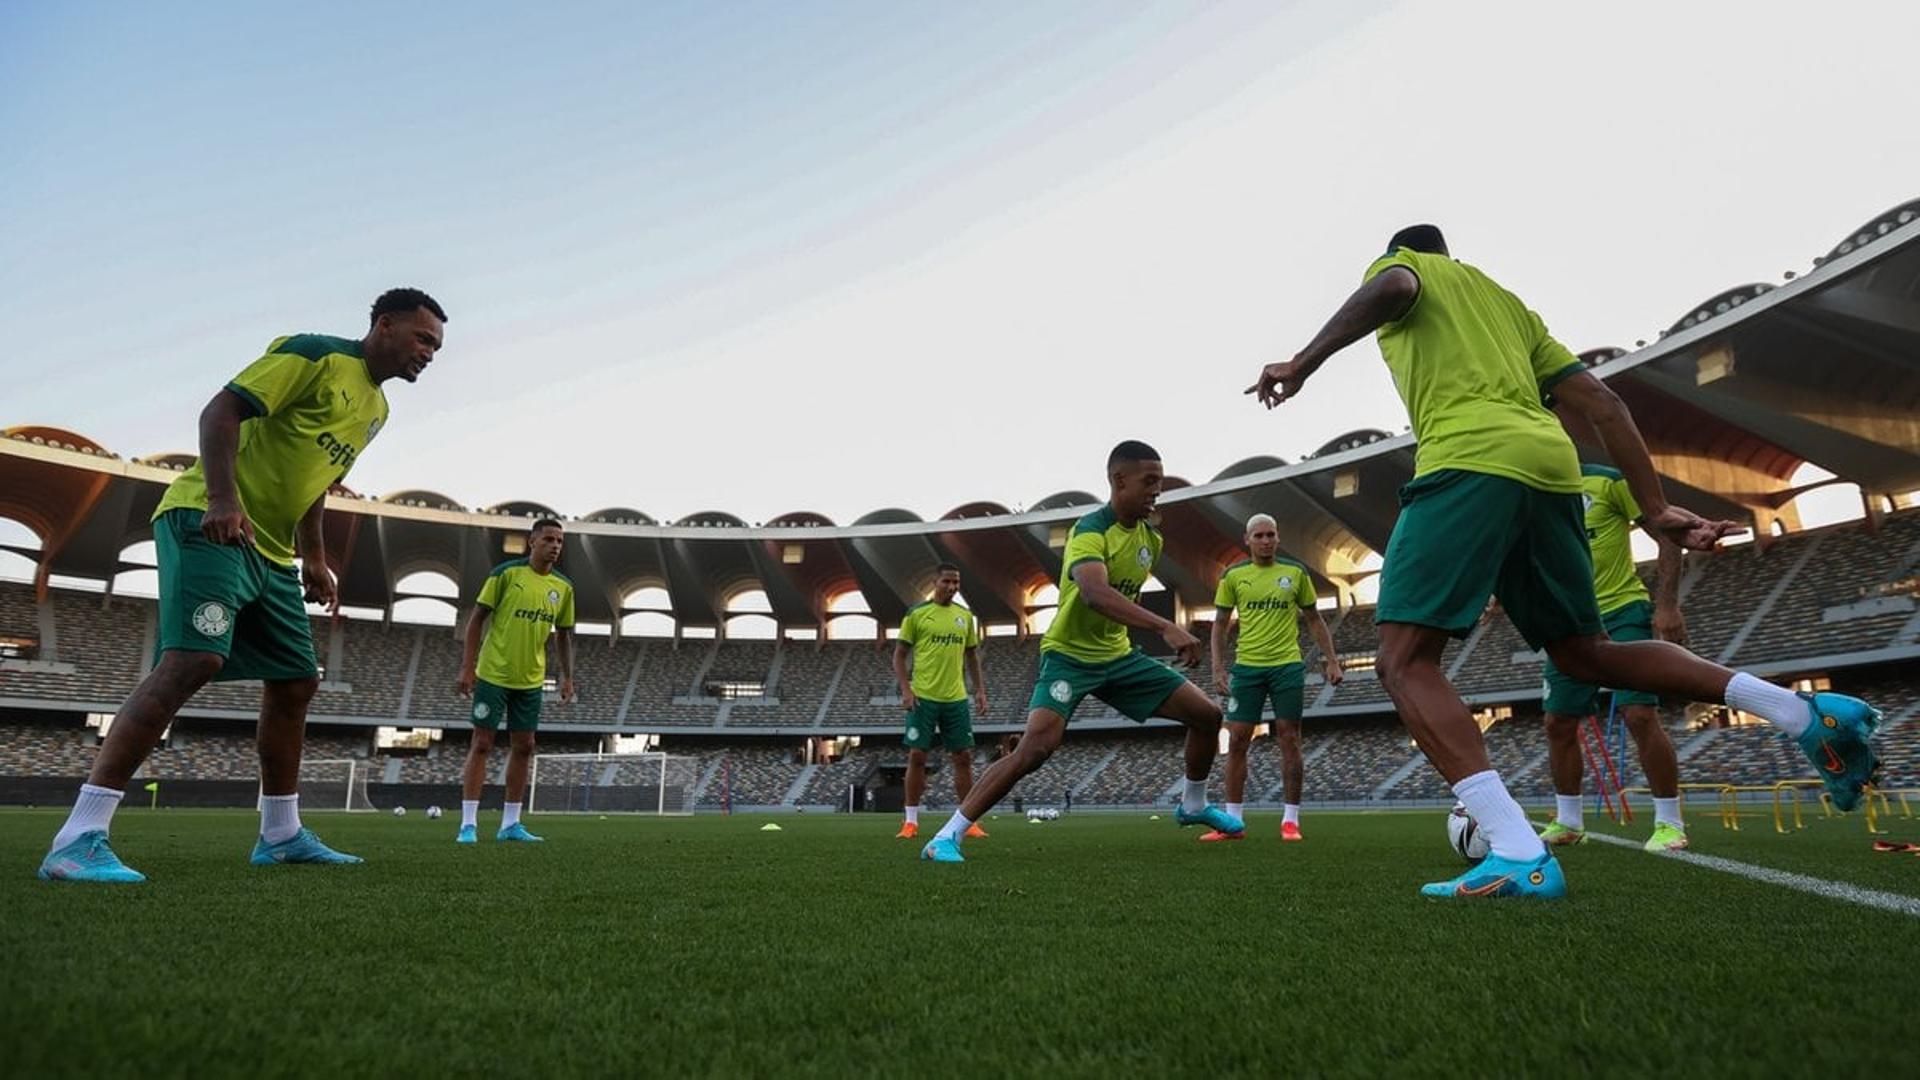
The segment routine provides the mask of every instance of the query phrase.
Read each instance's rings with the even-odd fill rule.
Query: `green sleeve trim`
[[[1584,476],[1601,477],[1611,480],[1624,480],[1623,473],[1609,466],[1593,463],[1582,463],[1580,473]]]
[[[1081,565],[1089,563],[1105,563],[1105,559],[1093,556],[1083,556],[1067,565],[1065,569],[1064,573],[1070,576],[1073,570]]]
[[[341,354],[358,358],[362,357],[361,343],[356,340],[320,334],[295,334],[279,341],[270,349],[273,353],[294,355],[316,362],[328,355]]]
[[[1585,365],[1577,361],[1563,367],[1550,375],[1540,383],[1540,389],[1543,394],[1550,392],[1557,384],[1571,376],[1587,370]]]
[[[269,415],[269,411],[257,395],[236,383],[231,382],[225,385],[225,389],[239,398],[247,406],[251,409],[253,417],[261,417]]]

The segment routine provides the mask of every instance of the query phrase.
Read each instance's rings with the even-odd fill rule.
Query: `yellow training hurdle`
[[[1801,788],[1816,788],[1823,817],[1832,818],[1837,814],[1819,779],[1790,779],[1767,784],[1743,785],[1711,783],[1682,783],[1677,786],[1683,809],[1688,791],[1715,793],[1722,829],[1740,832],[1739,799],[1743,793],[1766,794],[1770,796],[1776,833],[1785,834],[1805,828],[1801,796]],[[1887,793],[1870,785],[1865,789],[1864,818],[1869,834],[1886,833],[1879,819],[1893,815],[1889,794],[1899,797],[1901,816],[1911,819],[1915,816],[1911,798],[1920,796],[1920,789],[1902,789]],[[1623,810],[1630,794],[1643,794],[1652,797],[1651,789],[1642,786],[1622,789],[1620,794]],[[1792,829],[1787,828],[1787,809],[1791,807]]]

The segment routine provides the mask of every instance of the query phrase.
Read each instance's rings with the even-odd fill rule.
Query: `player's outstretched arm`
[[[1370,278],[1342,304],[1314,338],[1289,361],[1265,365],[1257,382],[1245,390],[1269,409],[1297,395],[1304,383],[1328,358],[1352,343],[1406,314],[1420,294],[1419,276],[1403,266],[1392,266]]]
[[[1644,527],[1657,536],[1664,536],[1681,547],[1694,550],[1711,550],[1721,538],[1745,531],[1739,524],[1729,521],[1711,521],[1668,503],[1640,431],[1623,401],[1591,372],[1579,371],[1553,384],[1552,393],[1555,400],[1584,418],[1593,428],[1616,468],[1620,470],[1644,515]]]
[[[1072,578],[1082,597],[1093,610],[1106,617],[1129,627],[1154,631],[1179,656],[1182,664],[1190,668],[1200,661],[1200,642],[1195,636],[1175,623],[1157,615],[1129,599],[1111,586],[1106,567],[1103,563],[1088,561],[1072,569]]]
[[[252,526],[240,504],[235,479],[235,465],[241,423],[252,415],[250,407],[241,397],[224,387],[205,405],[198,422],[200,461],[208,495],[208,507],[202,518],[202,532],[214,543],[229,545],[251,545],[254,540]]]

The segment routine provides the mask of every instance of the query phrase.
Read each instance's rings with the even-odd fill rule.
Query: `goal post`
[[[665,815],[691,815],[699,776],[695,758],[650,751],[631,753],[535,753],[526,797],[529,813],[627,813]]]
[[[369,762],[358,759],[320,759],[302,761],[299,788],[303,809],[368,812],[376,809],[368,796]]]

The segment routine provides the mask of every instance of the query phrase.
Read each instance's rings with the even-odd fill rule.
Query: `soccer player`
[[[1651,595],[1636,572],[1629,543],[1631,529],[1644,519],[1621,472],[1604,466],[1588,464],[1581,467],[1586,531],[1593,559],[1593,584],[1603,629],[1612,641],[1661,640],[1684,644],[1686,627],[1677,603],[1682,551],[1664,536],[1653,534],[1659,546],[1655,589]],[[1540,834],[1549,847],[1578,843],[1585,839],[1582,801],[1583,760],[1578,734],[1579,724],[1596,710],[1597,687],[1565,676],[1549,661],[1546,667],[1545,723],[1549,742],[1549,762],[1556,793],[1556,817]],[[1655,829],[1644,847],[1651,852],[1684,849],[1689,845],[1680,807],[1678,759],[1672,742],[1659,721],[1657,696],[1640,690],[1613,690],[1612,699],[1634,741],[1655,805]]]
[[[465,632],[465,651],[456,688],[474,702],[470,713],[473,729],[463,775],[462,821],[455,842],[468,845],[476,842],[477,812],[497,731],[503,723],[511,736],[502,823],[494,838],[499,841],[540,842],[522,823],[521,816],[544,694],[548,637],[555,636],[561,675],[558,688],[562,705],[574,698],[572,631],[576,619],[573,583],[555,569],[564,547],[564,529],[556,519],[541,519],[533,523],[527,537],[527,556],[496,565],[482,586]]]
[[[1243,821],[1206,802],[1206,783],[1216,751],[1222,716],[1219,706],[1177,671],[1148,656],[1131,643],[1129,627],[1155,632],[1189,668],[1199,660],[1200,642],[1187,630],[1139,605],[1137,599],[1163,548],[1162,536],[1150,522],[1165,476],[1157,450],[1131,439],[1114,447],[1108,460],[1109,503],[1074,523],[1063,555],[1057,614],[1042,639],[1040,668],[1025,730],[1012,753],[995,762],[979,779],[954,815],[922,850],[923,860],[962,863],[961,836],[1022,778],[1039,768],[1059,745],[1078,702],[1091,693],[1137,722],[1159,715],[1185,724],[1185,788],[1174,818],[1179,825],[1204,824],[1219,832],[1242,832]]]
[[[988,698],[978,650],[981,637],[972,611],[953,603],[961,584],[961,570],[951,563],[941,563],[936,569],[933,598],[910,609],[903,620],[893,655],[893,668],[906,713],[904,744],[908,749],[905,820],[896,838],[913,838],[917,835],[920,804],[926,785],[926,756],[937,738],[950,754],[956,798],[963,802],[973,787],[972,762],[973,732],[962,667],[973,677],[975,704],[983,716],[988,711]],[[970,838],[988,835],[975,823],[964,834]],[[906,664],[910,655],[913,661],[911,679]]]
[[[169,485],[152,516],[159,576],[159,624],[154,667],[119,709],[74,807],[37,872],[45,880],[136,883],[145,877],[122,863],[108,843],[109,824],[129,782],[185,703],[210,680],[260,679],[264,682],[258,728],[262,822],[251,863],[359,863],[362,859],[331,850],[302,825],[298,810],[298,779],[308,705],[318,686],[318,669],[304,600],[338,609],[337,587],[324,551],[323,518],[326,491],[344,478],[389,417],[383,385],[395,376],[413,383],[441,348],[446,316],[439,304],[418,289],[395,289],[381,295],[372,306],[369,331],[359,340],[304,333],[280,338],[209,400],[198,419],[199,459]]]
[[[1704,660],[1669,642],[1609,642],[1600,619],[1582,518],[1580,466],[1572,441],[1543,400],[1546,393],[1591,424],[1642,510],[1646,528],[1684,547],[1707,551],[1738,526],[1708,520],[1668,503],[1639,431],[1621,400],[1548,333],[1539,317],[1482,271],[1451,258],[1439,228],[1420,224],[1397,233],[1357,290],[1292,360],[1268,364],[1248,391],[1269,409],[1291,399],[1332,354],[1373,332],[1410,416],[1418,446],[1414,479],[1401,491],[1401,509],[1383,560],[1376,617],[1379,630],[1378,672],[1406,727],[1490,839],[1490,856],[1453,880],[1426,885],[1423,894],[1442,897],[1563,896],[1562,871],[1490,764],[1481,732],[1439,665],[1448,637],[1467,635],[1493,594],[1531,647],[1545,648],[1556,669],[1582,682],[1726,704],[1766,718],[1799,743],[1842,810],[1856,806],[1877,765],[1869,738],[1879,723],[1879,713],[1858,699],[1831,693],[1802,695]]]
[[[1299,742],[1299,728],[1304,706],[1305,667],[1299,644],[1298,623],[1303,617],[1321,650],[1327,682],[1337,686],[1344,678],[1329,630],[1315,607],[1317,598],[1305,565],[1278,556],[1278,525],[1269,514],[1255,514],[1247,523],[1245,541],[1251,558],[1232,564],[1223,574],[1216,589],[1216,614],[1211,633],[1214,684],[1227,701],[1225,720],[1230,737],[1226,773],[1227,814],[1242,818],[1249,748],[1264,707],[1271,700],[1274,715],[1273,734],[1282,758],[1284,809],[1281,840],[1302,841],[1299,818],[1304,769]],[[1226,664],[1228,625],[1237,615],[1239,630],[1231,672]],[[1245,834],[1216,831],[1200,836],[1201,841],[1239,840]]]

